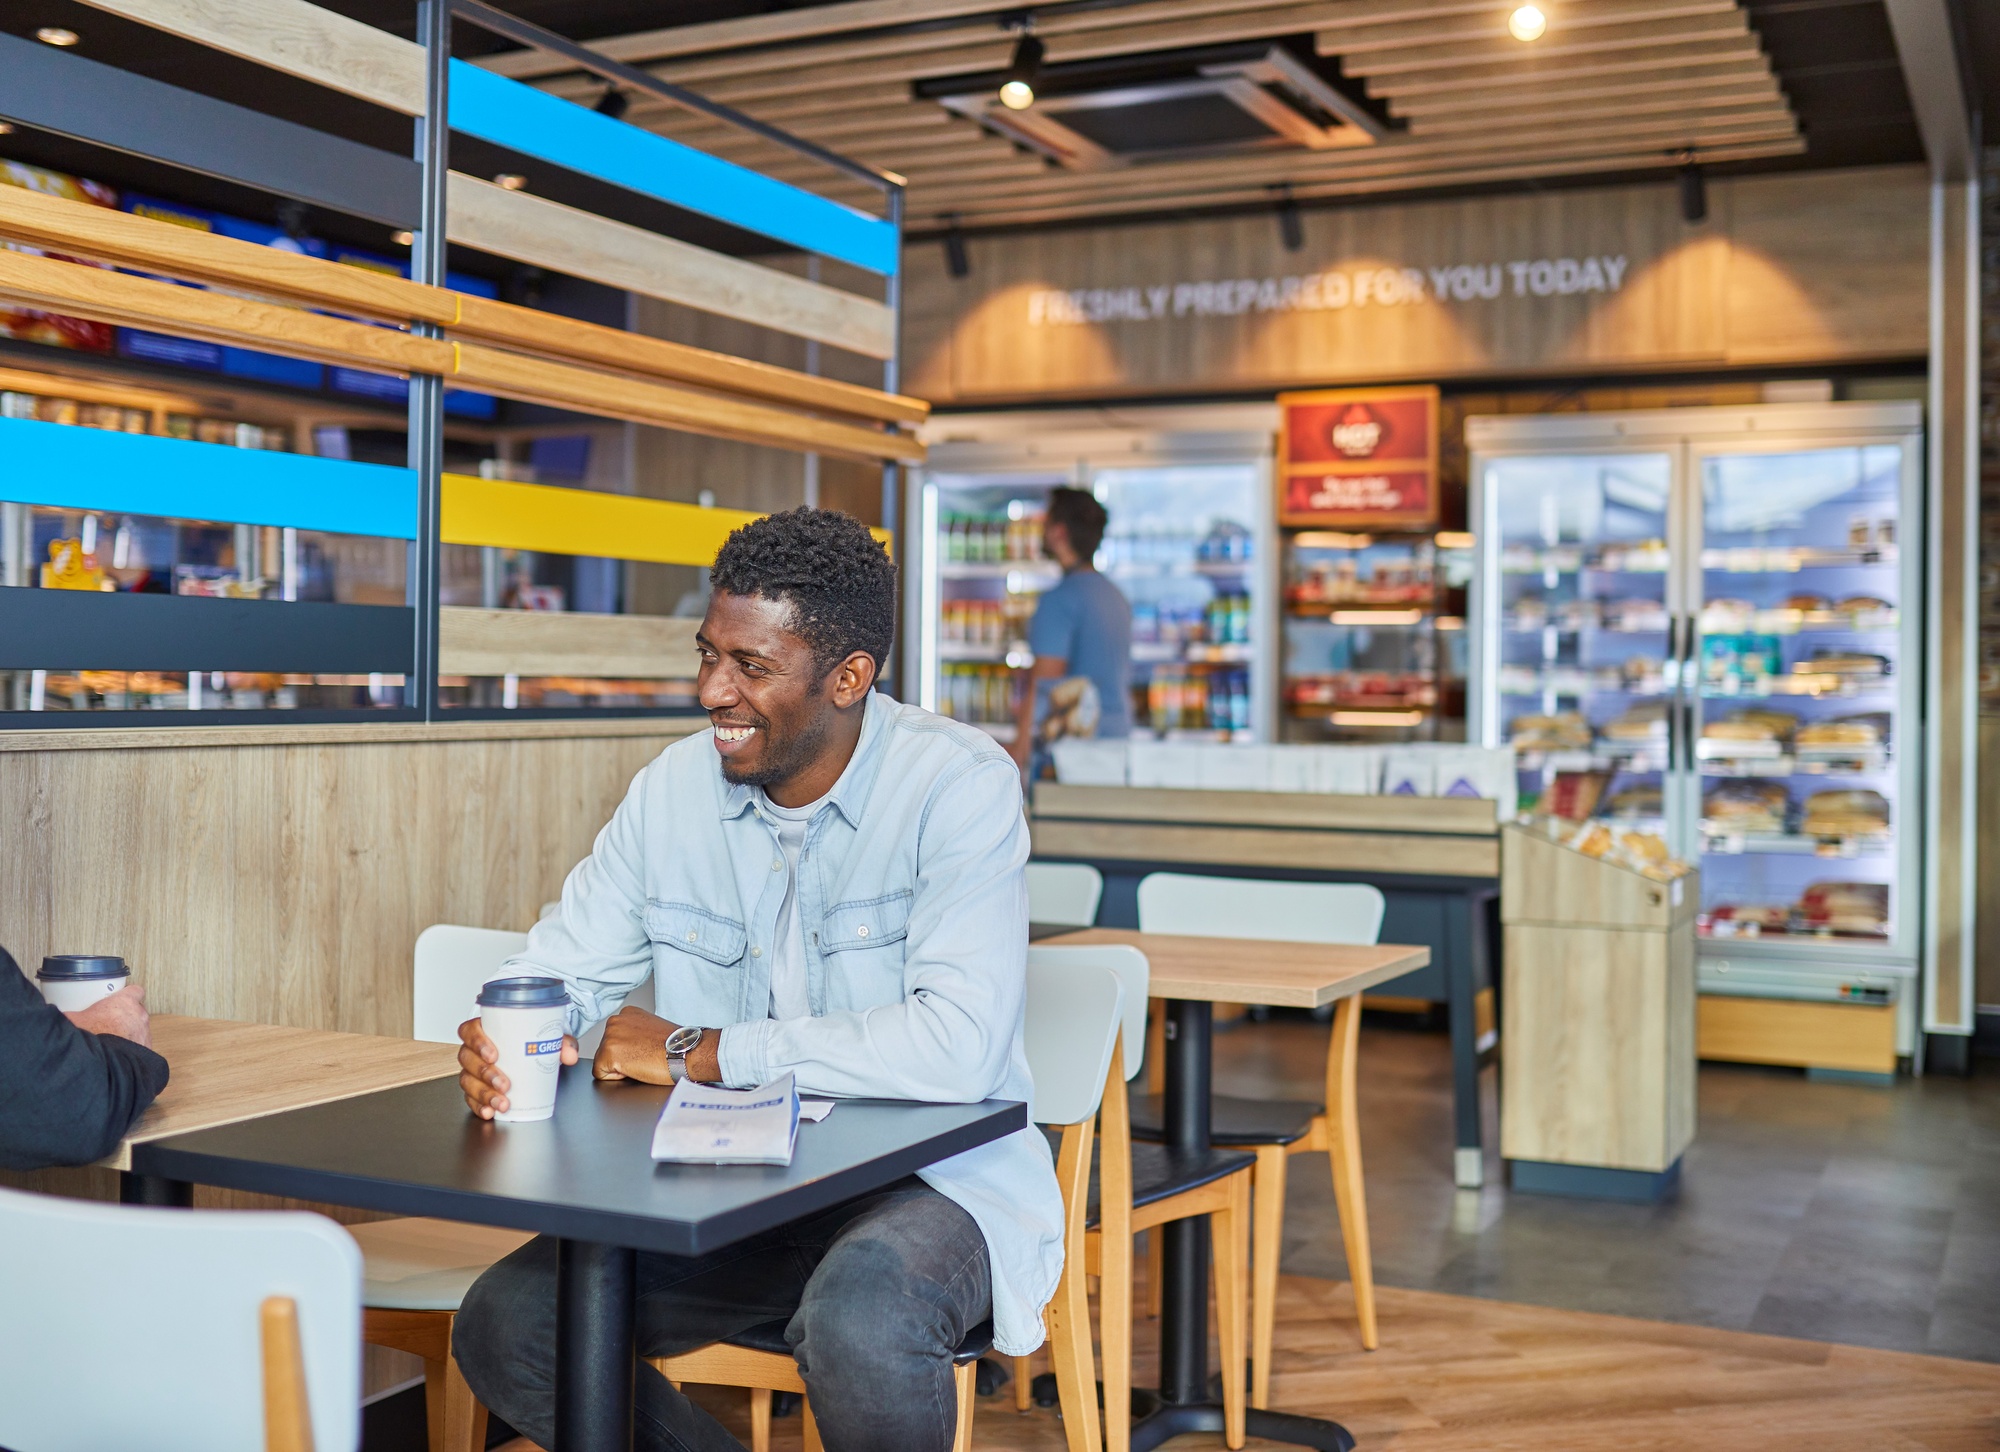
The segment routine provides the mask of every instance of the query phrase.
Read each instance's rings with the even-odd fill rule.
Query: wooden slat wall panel
[[[26,964],[54,951],[116,952],[128,958],[155,1011],[400,1036],[411,1031],[411,954],[417,933],[437,921],[524,930],[585,853],[638,770],[687,728],[658,722],[653,735],[410,743],[0,752],[0,941]]]

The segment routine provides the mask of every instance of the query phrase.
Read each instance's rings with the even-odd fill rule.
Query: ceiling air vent
[[[1069,168],[1091,170],[1282,149],[1325,150],[1373,145],[1394,127],[1385,111],[1305,49],[1263,42],[1183,52],[1046,66],[1036,76],[1034,105],[1021,111],[1006,108],[997,97],[1004,74],[964,76],[918,82],[914,91]]]

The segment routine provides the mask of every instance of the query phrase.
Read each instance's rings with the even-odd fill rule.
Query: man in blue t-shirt
[[[1131,731],[1130,678],[1131,607],[1121,590],[1095,569],[1092,562],[1109,520],[1105,509],[1089,492],[1071,488],[1053,489],[1044,525],[1044,552],[1063,566],[1063,580],[1041,596],[1029,630],[1028,645],[1036,659],[1028,674],[1030,689],[1022,692],[1016,708],[1016,735],[1010,751],[1025,769],[1048,712],[1051,685],[1068,677],[1084,677],[1094,684],[1100,707],[1095,735],[1106,738],[1125,738]]]

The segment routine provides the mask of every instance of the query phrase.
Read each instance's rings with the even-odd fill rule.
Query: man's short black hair
[[[714,589],[786,602],[791,608],[790,629],[806,642],[822,675],[857,650],[872,656],[879,674],[887,661],[893,640],[897,572],[884,547],[859,520],[838,511],[802,507],[761,518],[732,532],[716,556],[709,578]]]
[[[1083,562],[1089,562],[1099,548],[1108,522],[1108,513],[1090,491],[1059,486],[1051,492],[1046,518],[1046,523],[1064,525],[1071,546]]]

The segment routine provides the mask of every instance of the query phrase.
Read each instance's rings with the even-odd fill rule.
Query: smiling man
[[[710,572],[714,593],[699,633],[701,699],[712,729],[671,746],[645,768],[511,971],[551,973],[569,984],[573,1032],[613,1011],[650,973],[660,1017],[626,1006],[610,1019],[593,1067],[597,1079],[669,1083],[679,1075],[746,1088],[794,1072],[801,1092],[947,1103],[1031,1097],[1023,1043],[1027,839],[1016,767],[987,735],[874,693],[893,635],[896,576],[882,546],[851,517],[801,508],[752,523],[730,536]],[[950,1354],[968,1331],[991,1316],[998,1351],[1022,1355],[1042,1341],[1041,1314],[1061,1272],[1061,1205],[1047,1142],[1033,1128],[938,1163],[899,1185],[699,1261],[639,1256],[637,1330],[642,1355],[672,1355],[783,1317],[829,1452],[945,1452],[956,1425]],[[484,1404],[543,1446],[552,1446],[556,1249],[545,1237],[495,1265],[470,1290],[458,1318],[453,1351]],[[692,1452],[741,1447],[718,1423],[642,1364],[636,1412],[637,1447]],[[506,1107],[507,1081],[476,1018],[461,1027],[461,1087],[482,1118]]]

